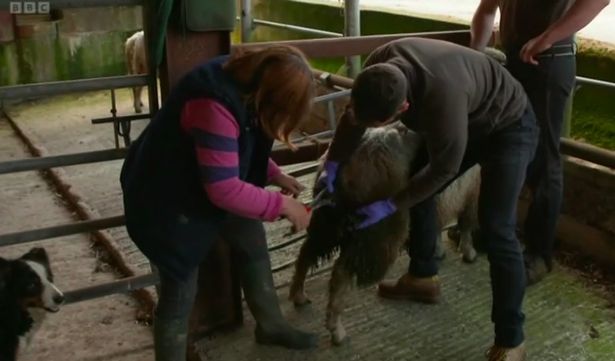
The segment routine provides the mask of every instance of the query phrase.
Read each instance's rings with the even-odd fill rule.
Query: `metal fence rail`
[[[52,238],[89,232],[122,226],[125,224],[125,217],[123,216],[117,216],[91,220],[81,221],[60,225],[18,232],[4,234],[0,234],[0,246],[6,246],[30,242]]]
[[[296,31],[307,34],[320,36],[331,37],[335,37],[339,38],[345,36],[341,33],[333,32],[322,30],[306,27],[281,23],[266,20],[254,19],[252,22],[253,25],[258,25],[271,27],[276,28]]]
[[[284,41],[261,42],[236,45],[232,48],[259,48],[267,46],[288,45],[297,47],[303,51],[308,58],[327,58],[342,57],[354,55],[362,55],[367,54],[379,46],[391,41],[408,37],[416,37],[447,40],[455,43],[467,45],[470,39],[470,34],[469,30],[455,30],[449,31],[410,33],[389,34],[323,39],[292,40]]]
[[[589,144],[580,142],[567,138],[561,138],[560,143],[562,153],[597,164],[607,167],[615,169],[615,152]]]
[[[71,154],[23,159],[11,161],[0,162],[0,175],[17,172],[37,170],[42,170],[57,167],[108,161],[122,159],[127,153],[127,148],[115,148],[105,150],[75,153]],[[314,99],[314,103],[323,102],[330,102],[341,97],[348,96],[351,92],[348,90],[343,90],[319,96]],[[121,121],[130,121],[150,117],[142,114],[123,117],[116,117]],[[94,119],[92,123],[101,123],[113,121],[113,117],[107,118]],[[299,141],[308,137],[301,137],[293,141]]]
[[[29,98],[63,94],[75,92],[81,92],[112,89],[139,86],[148,86],[148,75],[128,75],[124,76],[103,77],[66,81],[59,81],[0,87],[0,100],[5,99],[10,99]]]
[[[601,80],[595,79],[579,76],[577,76],[576,79],[577,84],[582,85],[592,85],[604,87],[612,89],[615,89],[615,83],[610,82]]]
[[[149,274],[130,277],[115,281],[65,292],[65,299],[67,304],[75,303],[120,293],[126,293],[151,286],[153,286],[157,284],[159,280],[157,276],[151,273]]]
[[[82,233],[117,227],[125,225],[125,218],[122,214],[118,216],[82,221],[42,228],[32,230],[22,231],[4,234],[0,234],[0,247],[5,246],[31,242],[46,239]],[[312,163],[288,173],[292,176],[298,177],[312,173],[317,169],[317,163]]]
[[[125,147],[118,149],[111,149],[54,156],[40,157],[10,161],[0,162],[0,174],[6,174],[26,171],[41,170],[58,167],[92,163],[123,159],[128,151]]]
[[[615,169],[615,152],[588,144],[567,138],[561,138],[561,147],[562,153],[568,155],[576,157],[596,164]],[[327,84],[331,86],[352,87],[353,81],[352,79],[335,75],[327,76]],[[608,82],[584,77],[577,77],[577,81],[581,83],[607,87],[615,89],[615,83]]]

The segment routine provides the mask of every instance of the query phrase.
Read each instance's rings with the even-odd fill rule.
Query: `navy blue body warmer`
[[[222,56],[214,59],[196,68],[181,79],[147,127],[131,146],[122,168],[120,179],[122,187],[127,229],[132,239],[143,253],[158,267],[179,280],[185,279],[203,259],[216,238],[225,213],[210,202],[204,189],[196,156],[195,145],[190,135],[181,129],[181,113],[185,103],[191,99],[207,97],[216,100],[226,107],[238,122],[240,133],[238,141],[239,151],[240,179],[262,188],[266,183],[268,160],[273,142],[262,132],[254,115],[243,102],[238,84],[221,68],[229,56]]]

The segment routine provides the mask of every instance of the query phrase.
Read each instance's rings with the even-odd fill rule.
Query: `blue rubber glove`
[[[397,208],[390,198],[386,200],[377,201],[366,206],[360,208],[355,212],[359,215],[365,217],[355,228],[358,229],[362,229],[370,226],[395,213]]]
[[[333,193],[334,189],[334,184],[339,166],[339,163],[334,161],[325,161],[324,165],[324,169],[320,177],[317,182],[317,188],[325,187],[329,193]]]

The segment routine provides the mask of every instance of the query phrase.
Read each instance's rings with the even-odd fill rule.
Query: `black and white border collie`
[[[59,312],[59,307],[64,301],[64,295],[53,283],[53,277],[50,267],[48,255],[43,248],[32,248],[29,252],[17,259],[8,260],[0,257],[0,361],[15,361],[20,351],[29,344],[33,335],[40,326],[47,312]]]

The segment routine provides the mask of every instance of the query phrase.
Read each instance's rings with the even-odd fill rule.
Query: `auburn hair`
[[[244,91],[247,97],[247,102],[253,104],[261,126],[265,133],[272,138],[283,142],[292,147],[289,136],[307,118],[311,110],[315,88],[312,71],[303,53],[299,50],[290,46],[273,46],[257,50],[239,50],[234,53],[224,66],[224,70],[228,72]]]

